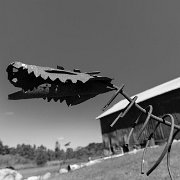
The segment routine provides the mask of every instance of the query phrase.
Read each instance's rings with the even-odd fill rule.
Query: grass
[[[44,175],[45,173],[50,172],[55,175],[55,174],[59,174],[59,170],[61,166],[61,168],[66,168],[68,164],[74,164],[78,163],[85,162],[85,159],[84,161],[75,159],[70,159],[72,160],[66,160],[66,163],[64,164],[61,163],[61,165],[60,165],[60,161],[57,160],[48,162],[46,166],[40,167],[35,166],[35,165],[29,168],[28,169],[25,165],[18,169],[18,170],[23,176],[25,178],[32,176]]]
[[[142,154],[142,150],[136,154],[127,154],[123,156],[117,158],[109,159],[97,164],[87,167],[65,174],[57,175],[50,179],[53,180],[145,180],[143,179],[152,180],[166,180],[170,179],[168,173],[166,163],[166,156],[159,166],[154,170],[150,176],[142,175],[140,173],[140,167]],[[174,179],[180,179],[180,143],[174,143],[171,152],[171,167],[173,174]],[[153,164],[157,159],[162,151],[164,146],[160,146],[162,147],[152,148],[147,151],[146,164],[146,170],[152,166]]]
[[[26,178],[32,176],[43,175],[47,172],[50,172],[54,174],[58,172],[59,172],[60,166],[60,162],[59,160],[49,161],[46,165],[42,167],[38,167],[35,162],[24,158],[18,155],[0,155],[0,169],[8,166],[12,166],[22,174],[24,178]],[[84,160],[72,159],[70,160],[66,160],[66,164],[62,164],[62,160],[61,163],[61,168],[63,167],[67,167],[67,164],[75,164],[82,161],[83,162],[87,160]]]
[[[140,172],[141,159],[143,151],[140,151],[135,154],[127,154],[121,157],[108,159],[101,162],[88,167],[84,167],[80,169],[64,174],[58,174],[59,166],[58,161],[49,163],[47,167],[41,167],[21,169],[18,170],[23,176],[25,178],[36,175],[42,175],[48,172],[52,172],[52,178],[49,180],[170,180],[168,173],[166,163],[166,156],[158,167],[148,177],[145,175],[141,175]],[[173,174],[174,179],[180,179],[180,142],[176,142],[178,143],[174,143],[171,152],[171,167]],[[145,167],[147,171],[150,168],[160,155],[164,147],[165,146],[160,146],[162,147],[152,148],[148,149],[147,154],[146,161],[146,165]]]
[[[57,174],[57,173],[59,170],[59,165],[55,165],[51,166],[39,167],[27,169],[21,169],[17,171],[22,174],[24,178],[27,178],[31,176],[36,176],[43,175],[48,172],[51,172],[53,174]]]
[[[26,159],[18,155],[0,155],[0,168],[5,168],[3,167],[11,166],[15,167],[15,169],[29,168],[34,167],[34,165],[33,161]]]

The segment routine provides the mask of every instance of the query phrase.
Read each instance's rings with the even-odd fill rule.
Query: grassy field
[[[163,161],[153,173],[149,177],[140,174],[140,169],[141,159],[143,151],[140,151],[135,154],[127,154],[121,157],[108,159],[101,162],[88,167],[84,167],[75,171],[64,174],[59,174],[58,172],[60,167],[58,161],[51,162],[47,165],[49,166],[41,167],[30,168],[24,166],[24,167],[17,170],[23,175],[24,179],[25,178],[36,175],[42,175],[47,172],[51,172],[52,176],[51,180],[145,180],[166,180],[170,179],[168,173],[166,163],[166,156]],[[175,180],[180,180],[180,142],[174,143],[172,148],[171,155],[171,167],[173,174]],[[164,146],[155,148],[151,148],[147,151],[146,164],[146,170],[149,169],[162,152]],[[68,162],[72,164],[77,162]],[[66,166],[68,165],[63,165]]]
[[[43,175],[47,172],[51,172],[53,174],[57,174],[57,173],[59,170],[59,166],[58,165],[54,166],[40,167],[39,167],[27,169],[22,169],[17,171],[20,172],[23,176],[25,178],[32,176],[36,176]]]
[[[50,179],[53,180],[145,180],[143,179],[152,180],[166,180],[170,179],[168,173],[166,163],[166,156],[163,161],[157,168],[150,176],[142,175],[140,173],[140,163],[142,155],[142,151],[141,151],[136,154],[127,154],[123,156],[116,158],[109,159],[97,164],[87,167],[65,174],[57,175],[53,175],[55,176]],[[173,174],[174,179],[180,179],[180,143],[174,143],[171,153],[171,167]],[[146,169],[151,167],[162,151],[162,150],[164,146],[160,147],[154,148],[148,150],[147,155]]]
[[[59,174],[59,171],[60,167],[62,168],[66,168],[68,164],[76,164],[77,162],[79,163],[84,162],[86,161],[72,159],[70,160],[66,160],[66,163],[64,164],[62,164],[62,162],[60,166],[60,163],[58,160],[54,161],[52,161],[48,162],[46,166],[40,167],[35,166],[35,165],[31,167],[29,164],[30,168],[27,167],[29,166],[23,165],[15,166],[15,170],[16,168],[23,176],[25,178],[32,176],[36,176],[43,175],[48,172],[51,172],[53,174]]]

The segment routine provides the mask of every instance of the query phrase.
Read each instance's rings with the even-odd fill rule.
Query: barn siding
[[[110,125],[112,123],[122,110],[118,112],[111,114],[100,119],[101,129],[103,140],[104,146],[107,152],[108,151],[112,151],[112,146],[115,150],[119,150],[119,148],[124,146],[126,143],[128,135],[133,124],[140,114],[141,113],[137,108],[133,107],[124,118],[119,119],[115,126],[111,128]],[[168,113],[172,114],[175,120],[175,123],[180,125],[180,92],[179,90],[175,90],[164,94],[147,100],[143,102],[139,103],[144,108],[151,104],[153,107],[153,114],[157,115],[157,116],[161,117],[165,114],[169,114]],[[132,137],[130,140],[130,147],[133,147],[134,144],[143,144],[145,139],[149,134],[149,132],[153,130],[157,122],[153,120],[154,121],[150,120],[150,122],[145,130],[142,134],[141,138],[137,141],[137,135],[142,126],[142,124],[144,121],[146,117],[144,114],[140,120],[140,122],[136,127],[133,134],[132,133]],[[170,127],[162,124],[158,127],[154,137],[156,143],[165,141],[169,135],[169,133]],[[176,138],[176,139],[180,139],[180,134],[178,134]]]

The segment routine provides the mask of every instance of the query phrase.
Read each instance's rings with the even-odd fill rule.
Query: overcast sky
[[[4,144],[11,146],[15,146],[19,143],[33,144],[40,145],[42,144],[49,148],[54,149],[55,141],[61,137],[65,137],[61,144],[71,141],[71,147],[84,146],[91,142],[102,142],[101,131],[99,122],[94,118],[101,114],[101,109],[113,94],[112,92],[98,96],[77,106],[67,107],[65,103],[47,102],[41,99],[12,101],[7,99],[9,93],[19,90],[11,85],[7,79],[6,68],[10,62],[19,61],[28,64],[53,67],[59,65],[71,70],[77,68],[83,71],[93,71],[97,70],[101,71],[101,75],[114,78],[113,83],[118,86],[125,82],[125,90],[131,95],[138,93],[155,86],[173,79],[180,76],[180,1],[146,1],[96,0],[20,0],[0,0],[0,138]],[[122,98],[119,96],[116,102]]]

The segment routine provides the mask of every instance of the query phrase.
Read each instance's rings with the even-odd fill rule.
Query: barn
[[[155,126],[157,122],[153,120],[150,120],[145,130],[139,139],[137,137],[140,129],[142,125],[146,118],[146,115],[141,116],[140,120],[127,144],[127,138],[131,129],[132,129],[134,123],[141,113],[134,105],[127,114],[123,118],[119,118],[116,124],[112,127],[110,126],[120,113],[124,111],[125,107],[128,105],[128,101],[125,99],[123,99],[103,113],[96,118],[96,119],[100,120],[101,129],[103,142],[104,146],[104,152],[106,155],[120,151],[128,151],[136,147],[144,147],[146,139],[149,133]],[[175,122],[178,126],[180,123],[180,77],[154,87],[131,97],[132,98],[136,96],[138,97],[136,101],[138,104],[144,108],[146,108],[151,104],[153,108],[153,114],[159,117],[169,113],[173,115]],[[156,131],[153,140],[152,144],[157,144],[164,143],[168,137],[170,128],[163,124],[161,124]],[[180,139],[180,136],[177,136],[176,139]]]

